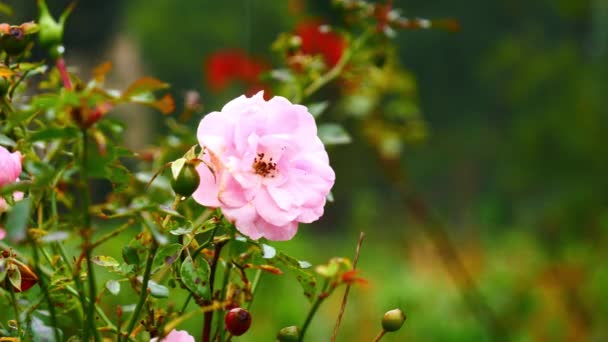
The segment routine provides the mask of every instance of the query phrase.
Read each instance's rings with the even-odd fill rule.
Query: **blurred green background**
[[[450,238],[486,302],[506,330],[510,341],[608,341],[608,171],[608,142],[604,129],[608,129],[608,1],[600,0],[396,1],[395,5],[409,17],[456,18],[463,28],[457,34],[436,30],[399,32],[396,41],[402,62],[417,80],[420,106],[430,132],[425,142],[407,146],[401,158],[413,183],[444,223]],[[396,192],[381,172],[368,145],[357,142],[329,150],[337,176],[333,204],[328,205],[325,217],[310,227],[303,227],[293,241],[274,244],[295,256],[319,265],[332,256],[353,256],[359,231],[367,232],[360,259],[361,273],[371,284],[352,290],[338,341],[369,341],[377,333],[383,312],[398,306],[409,316],[403,330],[385,337],[385,341],[466,341],[497,340],[496,336],[472,313],[426,232],[408,218]],[[130,0],[81,1],[66,28],[67,63],[82,67],[79,73],[86,77],[89,68],[106,60],[114,61],[114,83],[121,86],[145,74],[170,82],[178,100],[190,89],[200,90],[205,112],[214,110],[243,90],[236,87],[220,94],[211,93],[204,81],[203,62],[212,51],[235,47],[272,61],[269,47],[280,31],[290,31],[302,16],[332,16],[328,0],[289,1],[263,0]],[[253,308],[254,322],[251,331],[238,341],[268,341],[284,325],[301,324],[309,307],[295,279],[265,274]],[[162,133],[160,115],[136,111],[131,145],[140,147],[158,140]],[[324,304],[307,337],[312,341],[327,340],[337,315],[341,293]],[[16,21],[36,18],[34,0],[5,1],[16,9]],[[182,327],[199,334],[202,317],[190,321]],[[143,116],[158,118],[159,124],[142,130]],[[48,0],[50,8],[56,13],[69,2]],[[119,255],[120,246],[114,246],[107,253]],[[304,13],[295,12],[296,2],[304,6]]]

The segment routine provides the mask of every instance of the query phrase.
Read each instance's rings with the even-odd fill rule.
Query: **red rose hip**
[[[227,313],[225,317],[225,324],[226,328],[231,334],[235,336],[239,336],[245,333],[249,328],[251,324],[251,317],[250,313],[246,310],[241,308],[234,308]]]

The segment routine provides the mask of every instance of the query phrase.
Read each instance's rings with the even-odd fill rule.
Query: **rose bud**
[[[189,161],[184,164],[179,173],[176,177],[171,176],[171,186],[175,193],[181,196],[186,197],[190,197],[199,186],[200,182],[200,176],[196,169],[196,167],[193,162]]]
[[[300,337],[299,334],[299,330],[297,326],[287,326],[289,327],[282,328],[279,332],[277,336],[277,341],[282,342],[295,342],[299,341]]]
[[[384,315],[382,322],[383,331],[392,332],[399,330],[404,323],[406,319],[405,315],[401,309],[396,309],[388,311]]]
[[[231,334],[235,336],[239,336],[245,333],[249,328],[251,324],[251,317],[250,313],[246,310],[241,308],[236,308],[231,310],[226,314],[225,319],[225,324],[226,328]]]

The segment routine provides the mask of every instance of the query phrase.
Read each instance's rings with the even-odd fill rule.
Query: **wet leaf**
[[[182,249],[182,244],[171,244],[161,247],[158,251],[153,262],[153,272],[155,272],[160,268],[173,264],[179,257],[180,253]]]
[[[182,264],[180,272],[182,280],[188,289],[198,296],[205,299],[210,299],[210,294],[208,285],[210,272],[210,267],[208,263],[205,259],[201,258],[195,263],[193,261],[190,257],[187,257]]]

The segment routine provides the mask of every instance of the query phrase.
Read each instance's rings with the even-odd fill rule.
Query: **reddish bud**
[[[225,319],[225,324],[226,328],[232,335],[237,336],[243,335],[249,328],[251,324],[251,317],[250,313],[246,310],[241,308],[236,308],[231,310],[226,314]]]

